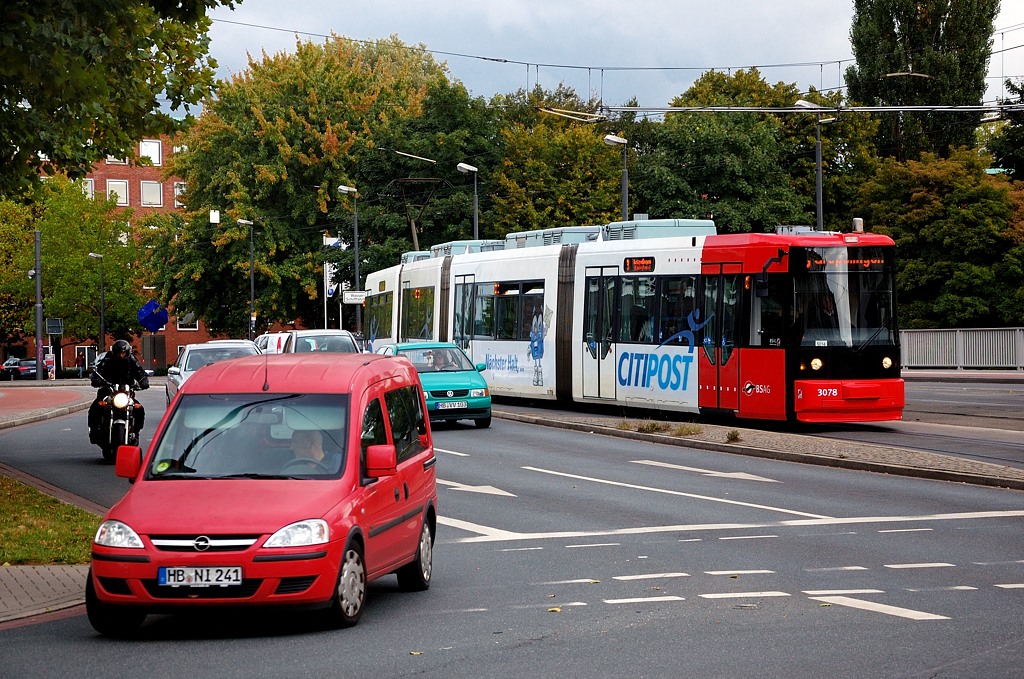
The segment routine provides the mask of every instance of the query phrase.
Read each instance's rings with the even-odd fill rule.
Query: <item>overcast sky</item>
[[[768,83],[792,83],[805,92],[809,86],[828,89],[844,86],[843,71],[853,62],[849,38],[853,1],[846,0],[564,0],[245,0],[232,11],[220,8],[212,13],[211,54],[220,64],[218,75],[223,78],[247,68],[247,54],[293,52],[297,38],[322,43],[329,33],[359,40],[374,40],[394,35],[408,45],[425,45],[474,96],[486,97],[540,84],[550,89],[563,82],[585,98],[588,91],[608,106],[618,106],[635,96],[641,106],[660,107],[685,91],[704,70],[758,67]],[[1024,79],[1024,0],[1002,0],[1002,10],[996,21],[986,104],[1005,94],[1001,81],[1006,78]]]

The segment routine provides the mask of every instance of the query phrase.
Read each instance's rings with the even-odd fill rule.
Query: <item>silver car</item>
[[[174,365],[168,368],[165,388],[167,403],[171,402],[181,385],[195,372],[204,366],[219,361],[244,356],[259,354],[259,350],[254,342],[247,340],[214,340],[204,343],[186,345],[180,353]]]
[[[361,353],[355,337],[351,332],[338,329],[309,329],[307,330],[292,330],[282,349],[282,353],[330,352],[337,353]]]

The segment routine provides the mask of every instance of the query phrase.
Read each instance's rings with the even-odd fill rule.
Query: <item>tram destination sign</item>
[[[623,262],[623,270],[628,273],[649,273],[655,270],[655,257],[626,257]]]

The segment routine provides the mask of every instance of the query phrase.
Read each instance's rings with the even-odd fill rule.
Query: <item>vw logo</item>
[[[206,536],[199,536],[193,541],[193,546],[196,551],[202,552],[207,551],[210,547],[210,539]]]
[[[451,398],[452,397],[454,396],[454,392],[452,390],[448,390],[446,393],[447,397]]]

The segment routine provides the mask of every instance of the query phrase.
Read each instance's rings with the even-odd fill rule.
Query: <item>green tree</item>
[[[10,194],[24,189],[38,179],[40,171],[50,175],[60,171],[75,177],[84,175],[96,161],[107,156],[128,157],[141,137],[171,131],[180,123],[170,114],[187,111],[212,89],[216,64],[208,55],[208,8],[235,5],[234,0],[7,0],[4,4],[4,20],[0,27],[0,122],[0,134],[9,149],[0,157],[0,193]]]
[[[897,247],[897,279],[900,325],[910,328],[947,327],[981,327],[999,325],[1008,320],[1009,307],[1005,305],[1008,284],[1016,271],[1017,305],[1024,297],[1021,292],[1022,239],[1014,245],[1013,226],[1014,203],[1007,180],[987,175],[988,158],[968,150],[957,151],[947,160],[926,152],[919,161],[899,162],[890,158],[882,162],[875,177],[863,186],[860,197],[873,230],[893,236]]]
[[[988,148],[994,157],[996,166],[1005,170],[1013,177],[1019,179],[1024,178],[1024,111],[1008,111],[1003,114],[1005,121],[1000,130],[988,143]],[[1008,90],[1017,97],[1015,102],[1011,100],[1003,103],[1011,103],[1024,104],[1024,81],[1014,83],[1008,79],[1005,84]]]
[[[969,2],[949,0],[854,0],[851,42],[856,63],[845,71],[849,99],[861,105],[944,106],[980,104],[986,88],[985,80],[992,43],[993,21],[999,10],[999,0],[973,0]],[[918,158],[924,151],[947,157],[958,146],[971,145],[979,116],[975,114],[901,112],[882,114],[883,122],[878,131],[878,147],[881,154],[901,160]]]
[[[501,239],[509,232],[574,225],[600,224],[620,218],[620,192],[622,153],[619,147],[612,148],[603,143],[604,129],[547,112],[553,110],[593,111],[593,103],[582,102],[571,89],[562,86],[551,92],[538,87],[528,93],[522,90],[507,96],[497,97],[491,104],[502,108],[501,140],[505,151],[500,167],[492,176],[493,224],[487,232]]]
[[[20,267],[24,264],[24,253],[34,252],[33,217],[31,208],[27,205],[5,198],[0,198],[0,344],[6,345],[21,339],[25,332],[25,310],[34,304],[34,290],[31,298],[25,298],[23,281],[28,270]]]
[[[11,234],[18,248],[10,253],[12,270],[17,274],[0,282],[0,294],[18,303],[13,311],[17,329],[25,328],[28,335],[34,334],[35,282],[24,275],[34,264],[34,230],[40,230],[42,289],[45,316],[64,319],[64,336],[69,342],[88,337],[98,338],[100,326],[100,279],[102,266],[104,301],[104,317],[108,334],[123,338],[143,332],[137,322],[137,312],[143,301],[139,293],[143,282],[137,262],[144,259],[131,227],[132,213],[117,207],[115,200],[91,199],[84,194],[80,186],[59,175],[38,186],[29,205],[18,210],[0,210],[0,233]],[[88,256],[90,252],[103,255],[102,261]]]
[[[785,127],[779,117],[757,113],[687,113],[671,113],[656,131],[647,153],[637,162],[634,174],[638,206],[654,217],[713,218],[721,232],[769,231],[780,225],[798,222],[805,202],[796,194],[785,168],[792,150],[785,142]],[[789,106],[797,97],[795,87],[780,84],[770,88],[755,70],[749,72],[741,70],[732,75],[710,72],[699,78],[687,92],[672,101],[672,106]]]
[[[245,335],[248,324],[250,276],[250,237],[254,246],[257,313],[260,324],[301,319],[310,326],[322,317],[322,236],[350,233],[353,198],[337,194],[339,185],[355,186],[359,191],[358,207],[362,213],[373,190],[358,181],[360,158],[372,152],[375,135],[405,117],[419,115],[429,83],[445,79],[445,71],[422,49],[410,49],[395,38],[366,45],[335,37],[322,44],[298,41],[295,51],[251,60],[247,69],[218,87],[216,98],[206,102],[202,117],[178,142],[189,150],[176,156],[172,171],[187,182],[188,224],[172,235],[178,238],[156,280],[162,298],[177,309],[187,309],[203,318],[211,332]],[[212,225],[206,215],[211,208],[220,209],[221,223]],[[255,222],[253,227],[236,223],[239,218]]]

